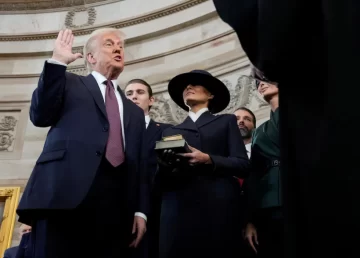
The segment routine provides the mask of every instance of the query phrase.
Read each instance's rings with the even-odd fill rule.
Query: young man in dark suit
[[[136,105],[127,99],[115,81],[124,69],[124,36],[118,29],[106,28],[94,31],[86,42],[84,48],[85,62],[90,74],[85,77],[66,72],[66,66],[82,56],[79,54],[72,54],[72,46],[74,37],[70,29],[61,31],[56,39],[52,58],[46,61],[38,85],[33,94],[30,110],[30,119],[36,127],[51,127],[46,140],[43,151],[37,161],[18,207],[19,221],[32,225],[32,240],[34,256],[38,258],[49,257],[100,257],[107,258],[128,256],[129,246],[136,247],[141,240],[146,230],[146,222],[149,206],[145,169],[142,163],[146,158],[142,148],[145,129],[143,111]],[[111,236],[116,231],[116,237]]]
[[[167,128],[171,126],[170,124],[160,123],[153,120],[149,117],[149,112],[155,100],[151,86],[145,81],[141,79],[133,79],[128,82],[124,90],[126,97],[139,106],[144,111],[146,130],[144,144],[148,158],[147,169],[147,178],[148,184],[152,186],[151,197],[151,213],[148,225],[149,230],[139,250],[139,257],[145,258],[146,257],[158,257],[158,234],[160,210],[160,202],[159,189],[153,185],[154,179],[157,169],[157,158],[154,150],[156,141],[161,140],[163,131]]]

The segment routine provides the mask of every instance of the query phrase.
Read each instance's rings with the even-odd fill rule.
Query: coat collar
[[[104,99],[103,99],[99,86],[93,75],[89,74],[88,76],[84,77],[80,77],[82,81],[89,91],[94,99],[96,104],[101,111],[103,115],[107,118],[107,116]]]
[[[200,128],[215,120],[220,117],[214,115],[209,112],[205,112],[197,119],[195,123],[193,121],[189,116],[186,118],[184,122],[174,127],[174,128],[181,129],[196,131]]]

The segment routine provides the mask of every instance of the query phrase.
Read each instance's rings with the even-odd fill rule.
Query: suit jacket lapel
[[[97,106],[98,106],[101,111],[106,118],[107,118],[107,116],[104,99],[101,93],[99,86],[96,81],[94,77],[90,74],[88,76],[84,77],[80,77],[82,81],[89,91],[93,97]]]
[[[146,130],[146,138],[149,144],[150,143],[151,143],[153,138],[154,138],[161,128],[160,126],[156,126],[155,122],[151,119],[148,126]]]
[[[118,85],[117,88],[117,89],[121,97],[123,104],[123,115],[122,122],[124,125],[124,131],[128,132],[127,131],[130,122],[131,112],[131,106],[129,104],[129,100],[127,99],[122,91]],[[126,138],[126,135],[125,136]]]
[[[219,116],[216,116],[210,113],[210,112],[206,112],[202,114],[197,120],[195,124],[196,124],[197,128],[202,128],[200,127],[204,126],[209,123],[219,118]]]

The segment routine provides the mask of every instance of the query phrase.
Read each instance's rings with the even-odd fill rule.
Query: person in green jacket
[[[245,238],[256,253],[258,257],[283,257],[283,230],[284,232],[282,207],[280,167],[279,125],[279,105],[278,88],[277,83],[268,81],[258,69],[252,68],[252,74],[256,81],[257,90],[269,104],[271,108],[270,119],[259,126],[255,131],[252,138],[252,144],[251,159],[252,171],[248,180],[249,214],[248,223],[245,230]]]

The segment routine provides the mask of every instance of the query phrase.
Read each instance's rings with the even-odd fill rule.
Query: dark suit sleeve
[[[227,157],[215,155],[210,155],[214,168],[214,173],[220,176],[237,176],[243,178],[247,177],[249,173],[250,165],[249,161],[243,141],[237,125],[235,116],[229,116],[228,130],[227,134],[228,146],[229,150],[228,151],[229,155]]]
[[[22,236],[20,244],[18,248],[18,250],[15,257],[13,258],[27,258],[32,257],[32,248],[30,243],[31,233],[27,233]]]
[[[148,159],[147,148],[145,138],[145,123],[143,123],[143,117],[140,116],[141,119],[142,120],[138,122],[143,125],[141,131],[141,142],[139,160],[139,169],[140,167],[139,175],[140,179],[139,192],[139,206],[137,211],[136,209],[136,212],[140,212],[146,214],[144,215],[148,216],[150,209],[150,193],[149,174],[147,170],[148,164]]]
[[[44,68],[42,73],[41,73],[37,87],[33,93],[31,101],[30,112],[30,119],[35,126],[40,127],[47,127],[51,126],[56,123],[59,117],[62,108],[64,97],[66,78],[65,74],[66,70],[65,66],[45,62]]]
[[[167,191],[167,189],[172,189],[172,186],[173,180],[171,180],[173,174],[171,173],[174,169],[174,167],[166,167],[158,163],[157,170],[155,174],[154,181],[154,187],[158,192],[156,193],[161,194],[162,191]],[[166,129],[171,127],[173,125],[170,125],[165,128],[164,129],[162,133],[162,137],[169,136],[169,134]]]
[[[6,249],[4,254],[4,258],[15,258],[18,251],[18,246],[14,246],[16,247],[13,247]]]
[[[9,249],[6,249],[4,254],[3,258],[11,258],[10,254],[9,253]]]

